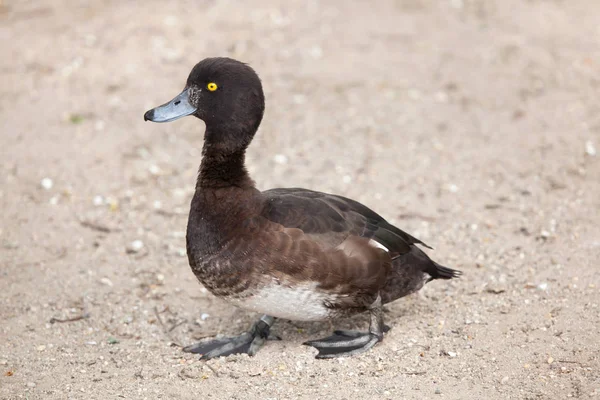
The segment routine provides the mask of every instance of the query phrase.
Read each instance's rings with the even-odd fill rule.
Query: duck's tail
[[[425,272],[430,275],[428,282],[435,279],[446,279],[446,280],[460,277],[463,273],[461,271],[452,269],[441,265],[432,260],[431,261],[431,266]]]

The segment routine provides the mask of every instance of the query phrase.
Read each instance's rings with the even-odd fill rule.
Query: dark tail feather
[[[451,279],[460,277],[463,272],[456,270],[440,265],[432,260],[433,268],[429,268],[426,272],[432,277],[428,281],[436,279]]]

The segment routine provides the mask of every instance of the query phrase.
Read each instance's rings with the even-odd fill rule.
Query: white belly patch
[[[324,305],[325,301],[333,301],[335,296],[328,295],[316,289],[317,283],[306,283],[290,286],[274,283],[262,288],[251,296],[239,299],[226,299],[236,306],[255,312],[262,313],[272,316],[285,319],[296,320],[310,321],[327,319],[331,314],[331,310]]]

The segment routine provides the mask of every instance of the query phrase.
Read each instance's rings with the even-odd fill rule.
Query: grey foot
[[[277,336],[270,334],[270,328],[274,322],[274,318],[266,315],[255,323],[249,331],[235,337],[230,337],[197,343],[183,348],[183,351],[202,355],[201,359],[206,360],[218,357],[224,357],[234,354],[247,354],[251,356],[255,355],[262,346],[266,340],[282,340]]]
[[[379,294],[374,303],[369,307],[370,321],[369,332],[362,332],[343,330],[336,330],[333,335],[322,339],[314,340],[305,342],[304,344],[314,347],[318,350],[317,359],[353,356],[364,352],[368,350],[383,339],[384,333],[390,330],[390,327],[383,323],[383,314],[381,302],[381,298]]]
[[[315,357],[319,359],[351,356],[362,353],[370,349],[377,343],[382,340],[382,335],[381,337],[373,333],[352,331],[338,330],[331,336],[324,338],[305,342],[304,344],[314,347],[320,352]]]

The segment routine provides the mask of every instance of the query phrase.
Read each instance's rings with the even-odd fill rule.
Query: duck
[[[428,282],[460,277],[461,272],[441,265],[432,260],[420,247],[431,248],[420,240],[396,227],[374,211],[357,201],[338,195],[299,188],[278,188],[262,191],[258,190],[245,165],[245,153],[261,123],[265,109],[265,98],[260,78],[248,64],[227,57],[205,58],[192,68],[182,92],[168,102],[144,113],[144,120],[160,123],[171,122],[186,116],[193,116],[203,121],[205,126],[202,156],[187,224],[186,245],[189,264],[196,277],[213,295],[243,309],[261,315],[249,329],[237,336],[212,339],[184,347],[182,351],[198,354],[204,359],[240,354],[255,355],[267,340],[281,339],[270,331],[276,320],[319,321],[344,318],[360,313],[369,313],[369,326],[367,331],[336,330],[329,336],[304,342],[317,350],[316,358],[345,357],[363,353],[382,341],[389,328],[384,322],[383,306],[419,290]]]

